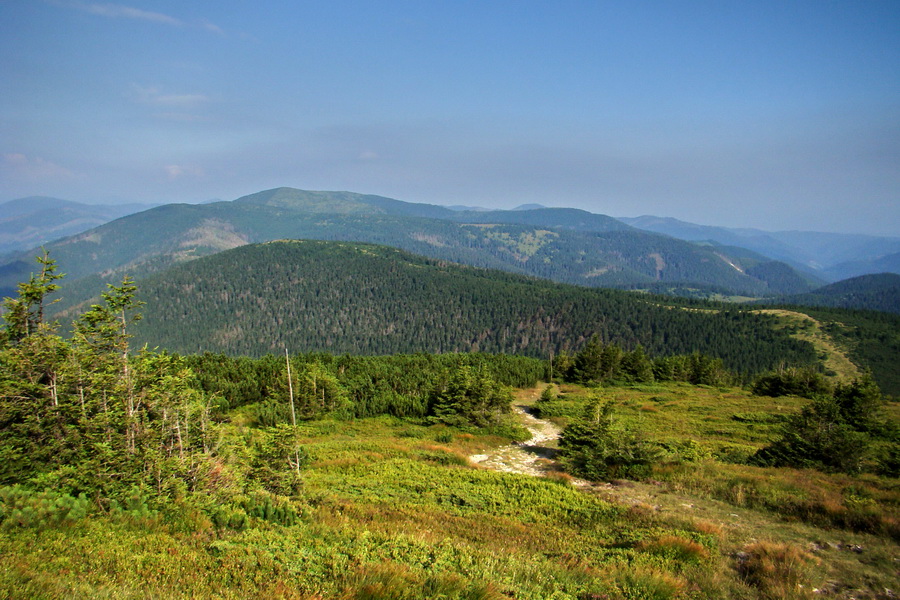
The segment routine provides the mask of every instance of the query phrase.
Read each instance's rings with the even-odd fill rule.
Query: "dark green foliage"
[[[833,397],[823,397],[815,400],[804,408],[799,415],[792,417],[785,426],[781,439],[757,452],[751,459],[753,463],[765,466],[789,466],[801,468],[815,468],[834,471],[856,472],[860,469],[866,452],[867,436],[853,429],[844,419],[838,402]]]
[[[774,423],[783,422],[786,416],[767,412],[743,412],[734,414],[732,417],[735,421],[747,423]]]
[[[871,375],[867,373],[862,377],[847,384],[839,384],[834,391],[834,397],[839,407],[842,418],[855,430],[871,433],[876,433],[883,428],[879,426],[884,422],[879,414],[884,402],[881,392]]]
[[[500,415],[511,412],[512,393],[510,389],[499,384],[491,378],[484,369],[473,369],[467,366],[461,366],[452,373],[446,374],[437,381],[431,391],[428,398],[429,413],[436,421],[459,427],[471,426],[480,427],[487,427],[498,424]]]
[[[802,308],[801,310],[824,324],[823,329],[849,352],[849,356],[854,363],[871,369],[873,378],[884,393],[900,397],[900,371],[897,367],[900,362],[900,315],[867,311],[815,308]]]
[[[566,380],[587,384],[594,384],[612,381],[639,383],[657,381],[682,381],[700,385],[730,385],[739,379],[736,375],[726,370],[721,359],[717,359],[697,353],[686,355],[666,356],[651,360],[640,345],[631,352],[624,351],[615,344],[602,344],[596,334],[571,359],[562,353],[555,362],[553,370]]]
[[[554,384],[548,384],[544,389],[541,394],[539,398],[538,402],[550,402],[557,399],[559,395],[558,390]]]
[[[132,488],[129,493],[125,494],[122,498],[122,502],[115,498],[110,501],[109,512],[112,516],[122,518],[136,522],[144,521],[158,517],[158,512],[150,508],[147,495],[137,488]]]
[[[252,518],[279,525],[288,526],[295,525],[299,520],[300,514],[296,506],[286,498],[274,495],[265,491],[259,491],[248,496],[243,495],[235,497],[231,503],[213,506],[207,511],[210,519],[216,528],[242,531],[252,523]]]
[[[142,282],[142,296],[148,300],[147,317],[138,327],[138,341],[180,352],[210,351],[259,356],[289,348],[352,354],[439,353],[480,351],[545,357],[578,347],[596,333],[607,343],[629,351],[641,344],[647,353],[657,356],[698,352],[723,359],[730,370],[752,374],[777,367],[776,359],[791,364],[811,364],[817,359],[810,345],[773,329],[774,317],[707,305],[708,311],[688,310],[657,299],[620,292],[559,285],[494,271],[478,270],[421,258],[384,247],[320,242],[279,242],[241,248],[188,263]]]
[[[768,294],[797,294],[807,292],[812,286],[795,270],[784,262],[776,261],[764,261],[747,267],[743,272],[766,283]]]
[[[466,367],[483,374],[501,386],[529,387],[546,377],[546,362],[537,359],[519,356],[478,354],[468,354],[368,356],[335,356],[318,352],[291,356],[291,362],[297,372],[302,373],[313,365],[322,376],[331,379],[342,401],[340,414],[348,413],[355,417],[367,417],[385,414],[403,418],[423,418],[428,412],[429,392],[439,380],[446,380],[447,374]],[[266,425],[290,422],[290,409],[287,397],[284,359],[272,356],[255,359],[208,353],[185,357],[185,361],[197,375],[201,389],[211,395],[222,395],[221,407],[230,409],[256,403],[255,413],[258,423]]]
[[[18,485],[0,488],[0,528],[25,527],[39,529],[64,525],[73,523],[85,517],[93,506],[83,493],[77,497],[48,491],[39,492],[27,489]]]
[[[300,469],[309,458],[301,445],[299,431],[294,426],[287,424],[280,425],[259,430],[250,444],[252,455],[248,477],[270,492],[293,497],[301,492],[302,485]]]
[[[638,345],[633,351],[624,354],[619,364],[620,377],[626,382],[639,383],[654,382],[654,375],[652,362],[646,354],[642,346]]]
[[[657,449],[639,438],[635,433],[623,428],[612,419],[612,405],[597,398],[588,404],[581,419],[567,426],[561,435],[559,443],[562,461],[568,471],[577,476],[593,480],[608,480],[618,478],[639,478],[648,474],[650,466],[658,457]]]
[[[103,294],[103,303],[92,306],[76,322],[75,335],[68,341],[55,334],[55,325],[42,323],[40,306],[47,291],[52,291],[53,262],[45,256],[38,261],[44,266],[43,294],[32,294],[33,286],[24,286],[19,297],[8,302],[25,308],[9,312],[0,355],[0,483],[25,484],[72,494],[86,493],[105,501],[128,498],[131,489],[152,490],[157,501],[178,498],[194,486],[203,486],[202,465],[209,459],[213,434],[206,398],[192,387],[192,376],[178,356],[143,351],[134,356],[129,353],[130,326],[138,319],[134,284],[127,278]]]
[[[45,251],[42,256],[35,257],[41,268],[39,275],[31,274],[28,282],[19,283],[17,287],[17,297],[5,298],[3,302],[3,318],[6,323],[5,336],[12,343],[19,342],[29,335],[40,333],[40,329],[45,325],[44,313],[49,304],[56,303],[58,299],[48,302],[48,297],[60,288],[55,282],[64,276],[56,273],[57,265]],[[43,333],[52,330],[54,326],[48,325]]]
[[[321,418],[328,414],[341,415],[351,409],[347,397],[347,393],[335,375],[318,362],[304,362],[292,367],[292,385],[288,386],[287,373],[273,374],[276,378],[269,383],[274,388],[272,396],[267,394],[266,400],[256,407],[256,420],[259,425],[272,426],[282,423],[291,423],[295,420],[308,420]],[[294,415],[291,414],[291,393],[293,393]]]
[[[847,384],[839,384],[830,395],[821,395],[803,409],[800,414],[789,418],[783,429],[782,437],[773,444],[758,451],[751,461],[761,465],[807,467],[849,472],[859,471],[874,447],[872,441],[879,439],[883,441],[877,447],[874,470],[888,472],[894,469],[893,462],[900,444],[896,424],[887,422],[881,413],[884,401],[880,391],[870,374]]]
[[[876,471],[879,475],[896,478],[900,477],[900,436],[894,436],[894,443],[884,446],[876,457],[877,464]]]
[[[791,296],[783,296],[766,300],[766,304],[773,303],[879,311],[900,314],[900,275],[893,273],[870,274],[844,280],[825,286],[808,293],[801,293]]]
[[[775,397],[792,395],[811,398],[832,393],[832,388],[827,379],[820,373],[811,368],[784,368],[772,373],[768,373],[758,378],[754,383],[752,389],[755,394]]]

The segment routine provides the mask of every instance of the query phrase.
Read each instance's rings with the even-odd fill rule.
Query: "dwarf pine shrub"
[[[70,524],[86,517],[91,507],[90,503],[83,493],[77,497],[48,491],[38,492],[17,485],[0,488],[0,522],[3,528],[23,527],[40,529]]]

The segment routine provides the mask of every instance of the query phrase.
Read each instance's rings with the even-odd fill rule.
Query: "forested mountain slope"
[[[542,209],[525,211],[457,212],[444,208],[346,192],[307,192],[284,187],[230,201],[199,205],[166,205],[123,218],[46,246],[72,280],[102,273],[111,282],[127,272],[140,277],[177,263],[245,244],[286,238],[356,241],[389,245],[422,255],[481,267],[496,268],[589,287],[648,286],[661,282],[679,286],[715,287],[734,293],[755,296],[796,292],[797,277],[785,288],[783,274],[771,269],[756,269],[761,261],[721,248],[705,247],[668,237],[630,228],[608,217],[570,209]],[[10,295],[16,283],[28,277],[33,257],[27,253],[0,267],[0,295]],[[86,287],[96,289],[96,280]]]
[[[772,328],[774,319],[742,310],[706,310],[662,304],[659,298],[558,284],[496,271],[476,269],[416,256],[391,248],[360,244],[307,241],[278,241],[246,246],[183,264],[139,282],[139,297],[147,302],[145,319],[137,324],[138,342],[186,353],[209,351],[253,355],[290,350],[369,354],[479,351],[548,356],[551,350],[576,349],[594,334],[630,349],[641,343],[652,355],[703,353],[724,359],[727,368],[745,373],[758,372],[783,364],[815,363],[816,357],[812,347]]]
[[[774,303],[869,310],[875,310],[900,314],[900,276],[891,272],[872,275],[865,275],[837,282],[817,289],[809,293],[778,297],[764,301],[768,304]]]
[[[864,235],[800,231],[785,231],[771,232],[754,229],[741,229],[700,225],[669,218],[650,216],[642,216],[634,218],[620,218],[622,222],[637,228],[664,234],[688,241],[714,241],[720,244],[745,247],[770,257],[787,263],[832,282],[865,274],[886,272],[900,273],[900,238]]]

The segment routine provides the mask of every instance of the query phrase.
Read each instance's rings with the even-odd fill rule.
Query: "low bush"
[[[48,491],[36,492],[17,485],[0,488],[0,525],[4,528],[13,528],[17,527],[39,529],[70,524],[86,517],[93,506],[83,493],[77,497]]]
[[[568,471],[577,476],[595,480],[607,480],[619,478],[640,478],[649,474],[651,465],[659,458],[659,452],[657,447],[637,437],[634,432],[625,429],[612,420],[612,405],[597,398],[588,404],[581,419],[567,426],[561,435],[559,443],[562,461]]]
[[[824,397],[815,400],[804,408],[801,413],[790,418],[784,428],[781,438],[774,443],[758,451],[751,459],[751,463],[763,466],[788,466],[800,468],[812,468],[853,473],[859,471],[868,448],[868,437],[864,434],[854,430],[843,418],[840,405],[833,397]]]

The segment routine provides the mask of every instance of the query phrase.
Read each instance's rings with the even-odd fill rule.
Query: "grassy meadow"
[[[296,493],[256,498],[247,518],[229,521],[226,507],[204,506],[174,498],[168,505],[149,508],[140,504],[76,512],[52,497],[19,501],[19,505],[60,518],[30,518],[7,499],[0,541],[0,598],[116,598],[467,599],[563,600],[658,599],[892,598],[898,590],[900,487],[896,479],[744,465],[741,461],[777,436],[783,417],[798,411],[807,399],[756,397],[745,390],[673,383],[589,388],[563,384],[557,400],[537,401],[542,388],[518,391],[516,400],[563,426],[578,415],[593,394],[612,400],[617,421],[658,445],[662,457],[642,481],[579,482],[550,465],[549,477],[537,478],[479,468],[468,458],[510,443],[509,438],[396,417],[311,421],[300,426],[304,458]],[[248,421],[246,408],[233,410],[220,432],[222,479],[214,480],[218,498],[230,485],[228,465],[242,463],[242,450],[259,432]]]

